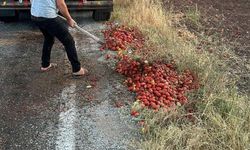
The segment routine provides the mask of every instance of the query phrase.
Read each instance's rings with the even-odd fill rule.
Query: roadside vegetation
[[[137,118],[142,125],[140,130],[144,138],[140,141],[136,141],[140,148],[147,150],[186,149],[195,150],[214,149],[230,149],[237,150],[250,149],[250,114],[249,97],[239,94],[235,85],[235,79],[227,75],[228,61],[228,55],[230,52],[227,47],[208,46],[205,44],[199,45],[203,41],[209,40],[210,37],[194,34],[181,25],[182,20],[188,22],[195,28],[200,28],[199,16],[200,16],[198,8],[188,11],[187,14],[176,14],[171,9],[167,10],[164,9],[160,0],[115,0],[115,7],[113,19],[124,25],[135,27],[142,32],[146,39],[145,43],[148,48],[137,55],[150,62],[159,61],[168,63],[173,61],[180,72],[186,69],[190,69],[197,75],[200,84],[200,88],[188,94],[188,104],[178,106],[170,111],[156,111],[148,109],[142,109],[138,102],[135,102],[133,108],[141,113]],[[216,51],[212,53],[211,50]]]

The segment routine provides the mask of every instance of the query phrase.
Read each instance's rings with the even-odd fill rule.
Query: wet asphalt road
[[[39,72],[41,50],[43,39],[42,35],[36,27],[30,21],[20,21],[22,22],[0,23],[0,110],[0,150],[85,150],[102,150],[137,149],[129,143],[139,137],[135,131],[137,127],[129,115],[129,105],[119,109],[113,106],[116,101],[122,101],[129,104],[133,98],[133,94],[128,92],[122,83],[123,78],[115,73],[111,63],[104,60],[103,53],[98,50],[99,45],[89,38],[78,33],[74,30],[70,30],[76,41],[79,57],[83,65],[90,71],[89,75],[83,78],[72,78],[70,74],[71,70],[69,63],[65,58],[65,54],[62,46],[57,40],[52,51],[52,61],[58,64],[58,68],[46,73]],[[100,31],[103,27],[102,23],[97,23],[92,20],[90,13],[82,13],[77,15],[73,15],[80,26],[84,26],[87,30],[100,36]],[[92,88],[87,88],[90,84]]]

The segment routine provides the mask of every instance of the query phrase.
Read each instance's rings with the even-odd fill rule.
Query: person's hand
[[[67,20],[68,25],[73,28],[75,27],[77,23],[72,19],[68,19],[70,20]]]

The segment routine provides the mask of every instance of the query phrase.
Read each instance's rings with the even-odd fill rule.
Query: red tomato
[[[135,117],[139,116],[139,113],[137,111],[133,110],[131,112],[131,116]]]

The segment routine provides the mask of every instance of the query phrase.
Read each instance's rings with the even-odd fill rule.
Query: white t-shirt
[[[32,0],[31,3],[31,15],[37,17],[51,18],[55,18],[59,15],[57,15],[58,10],[57,12],[56,0]]]

